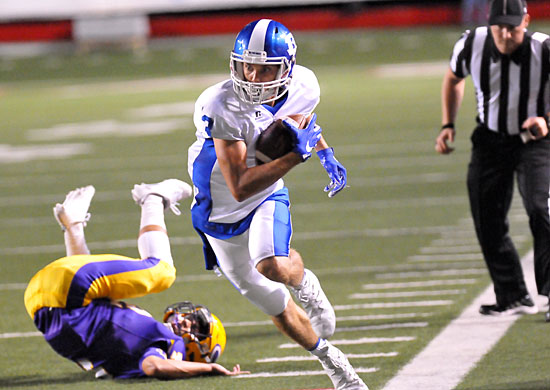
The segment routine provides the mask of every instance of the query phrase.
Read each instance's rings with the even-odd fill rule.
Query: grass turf
[[[411,263],[406,260],[441,236],[436,227],[458,227],[469,216],[464,180],[469,148],[468,137],[474,118],[473,96],[470,85],[458,123],[457,151],[450,157],[435,156],[432,143],[438,129],[441,72],[408,75],[405,67],[387,77],[378,72],[380,64],[446,60],[460,29],[447,29],[374,31],[328,34],[298,34],[300,62],[316,70],[322,86],[322,101],[317,112],[327,140],[335,147],[336,155],[348,169],[350,187],[330,201],[322,191],[328,179],[315,158],[290,172],[286,179],[293,203],[294,247],[303,254],[307,266],[317,272],[329,297],[336,306],[359,303],[349,297],[367,283],[380,283],[380,272],[453,268],[451,263]],[[227,53],[232,37],[221,37],[202,48],[199,40],[153,49],[142,59],[127,53],[95,53],[89,57],[57,56],[5,61],[0,71],[0,110],[2,143],[18,150],[32,146],[29,160],[1,162],[0,201],[0,252],[3,258],[0,279],[0,304],[5,314],[0,319],[0,334],[36,331],[22,304],[23,286],[40,267],[63,255],[62,236],[50,208],[74,187],[93,183],[98,191],[91,207],[93,217],[86,231],[92,251],[138,256],[134,242],[139,222],[139,210],[132,202],[129,191],[134,183],[176,177],[187,179],[186,150],[195,137],[190,114],[173,115],[181,121],[174,132],[144,136],[108,132],[100,136],[75,133],[66,138],[53,136],[31,141],[29,130],[49,128],[61,124],[114,120],[126,126],[153,119],[136,117],[134,108],[194,100],[210,82],[192,76],[197,73],[227,73]],[[293,389],[330,387],[330,382],[325,375],[247,379],[208,377],[174,383],[154,380],[96,381],[91,373],[80,372],[74,364],[57,356],[40,337],[1,339],[0,388],[35,389],[141,388],[222,389]],[[350,320],[338,323],[340,327],[427,321],[426,327],[362,331],[346,330],[333,338],[387,337],[410,336],[415,340],[399,343],[348,345],[341,348],[347,353],[398,352],[398,357],[351,360],[355,367],[377,367],[377,373],[360,374],[373,390],[381,388],[407,361],[413,357],[488,284],[487,274],[482,274],[448,305],[423,308],[363,309],[336,312],[340,316],[424,312],[432,315],[426,319]],[[227,324],[268,319],[245,300],[225,281],[203,271],[202,252],[191,226],[188,212],[181,217],[166,216],[180,279],[170,290],[134,301],[158,318],[167,303],[185,299],[206,304]],[[459,389],[547,389],[550,377],[543,368],[549,357],[543,320],[538,316],[521,319],[466,379]],[[289,342],[270,325],[240,326],[227,326],[228,346],[220,362],[228,367],[236,363],[253,373],[321,370],[318,362],[257,363],[258,358],[292,355],[308,356],[300,349],[279,349],[278,345]],[[47,146],[85,143],[90,152],[66,158],[36,158]],[[190,75],[192,81],[167,87],[163,77],[176,77]],[[528,235],[525,220],[511,222],[513,234]],[[529,248],[529,240],[518,244],[522,254]],[[484,268],[479,262],[458,266]],[[153,76],[154,83],[139,83]],[[400,300],[386,297],[385,303]]]

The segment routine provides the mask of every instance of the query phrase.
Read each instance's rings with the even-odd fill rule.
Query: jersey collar
[[[274,116],[277,112],[286,101],[288,97],[288,90],[287,93],[286,93],[277,100],[273,106],[272,106],[268,104],[262,104],[262,106],[266,109]]]

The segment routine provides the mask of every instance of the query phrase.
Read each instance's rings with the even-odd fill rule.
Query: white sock
[[[141,206],[142,212],[141,210],[140,229],[144,228],[145,226],[154,225],[159,226],[166,229],[165,221],[164,216],[164,211],[163,198],[159,196],[155,195],[149,195]]]
[[[145,258],[154,257],[173,265],[173,260],[168,236],[165,231],[151,230],[141,234],[138,238],[138,248],[141,258]],[[140,230],[148,226],[155,226],[166,230],[166,226],[164,216],[164,211],[163,198],[156,195],[150,195],[145,200],[141,207],[142,209],[140,223]]]
[[[138,241],[138,249],[142,259],[153,257],[161,260],[173,265],[173,260],[168,236],[166,233],[159,231],[147,231],[139,236]]]
[[[89,250],[86,243],[84,231],[84,227],[82,223],[77,223],[70,226],[65,230],[64,235],[64,241],[66,249],[67,256],[90,254]]]

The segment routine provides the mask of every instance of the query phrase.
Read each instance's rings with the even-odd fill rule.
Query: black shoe
[[[550,322],[550,307],[549,309],[545,314],[545,322]]]
[[[529,295],[527,295],[520,299],[505,306],[501,306],[497,304],[493,305],[481,305],[479,312],[483,315],[502,316],[518,314],[534,314],[538,313],[538,309]],[[550,313],[547,313],[547,321],[550,321]]]

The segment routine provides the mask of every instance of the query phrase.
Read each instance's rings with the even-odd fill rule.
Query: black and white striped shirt
[[[550,65],[550,40],[547,34],[526,32],[524,40],[520,47],[511,55],[503,55],[498,52],[489,29],[486,25],[472,31],[468,30],[455,45],[451,58],[450,65],[452,70],[457,77],[462,78],[471,75],[475,88],[478,116],[478,121],[493,131],[511,135],[519,134],[521,126],[525,119],[534,116],[547,117],[550,107],[550,85],[549,81]]]

